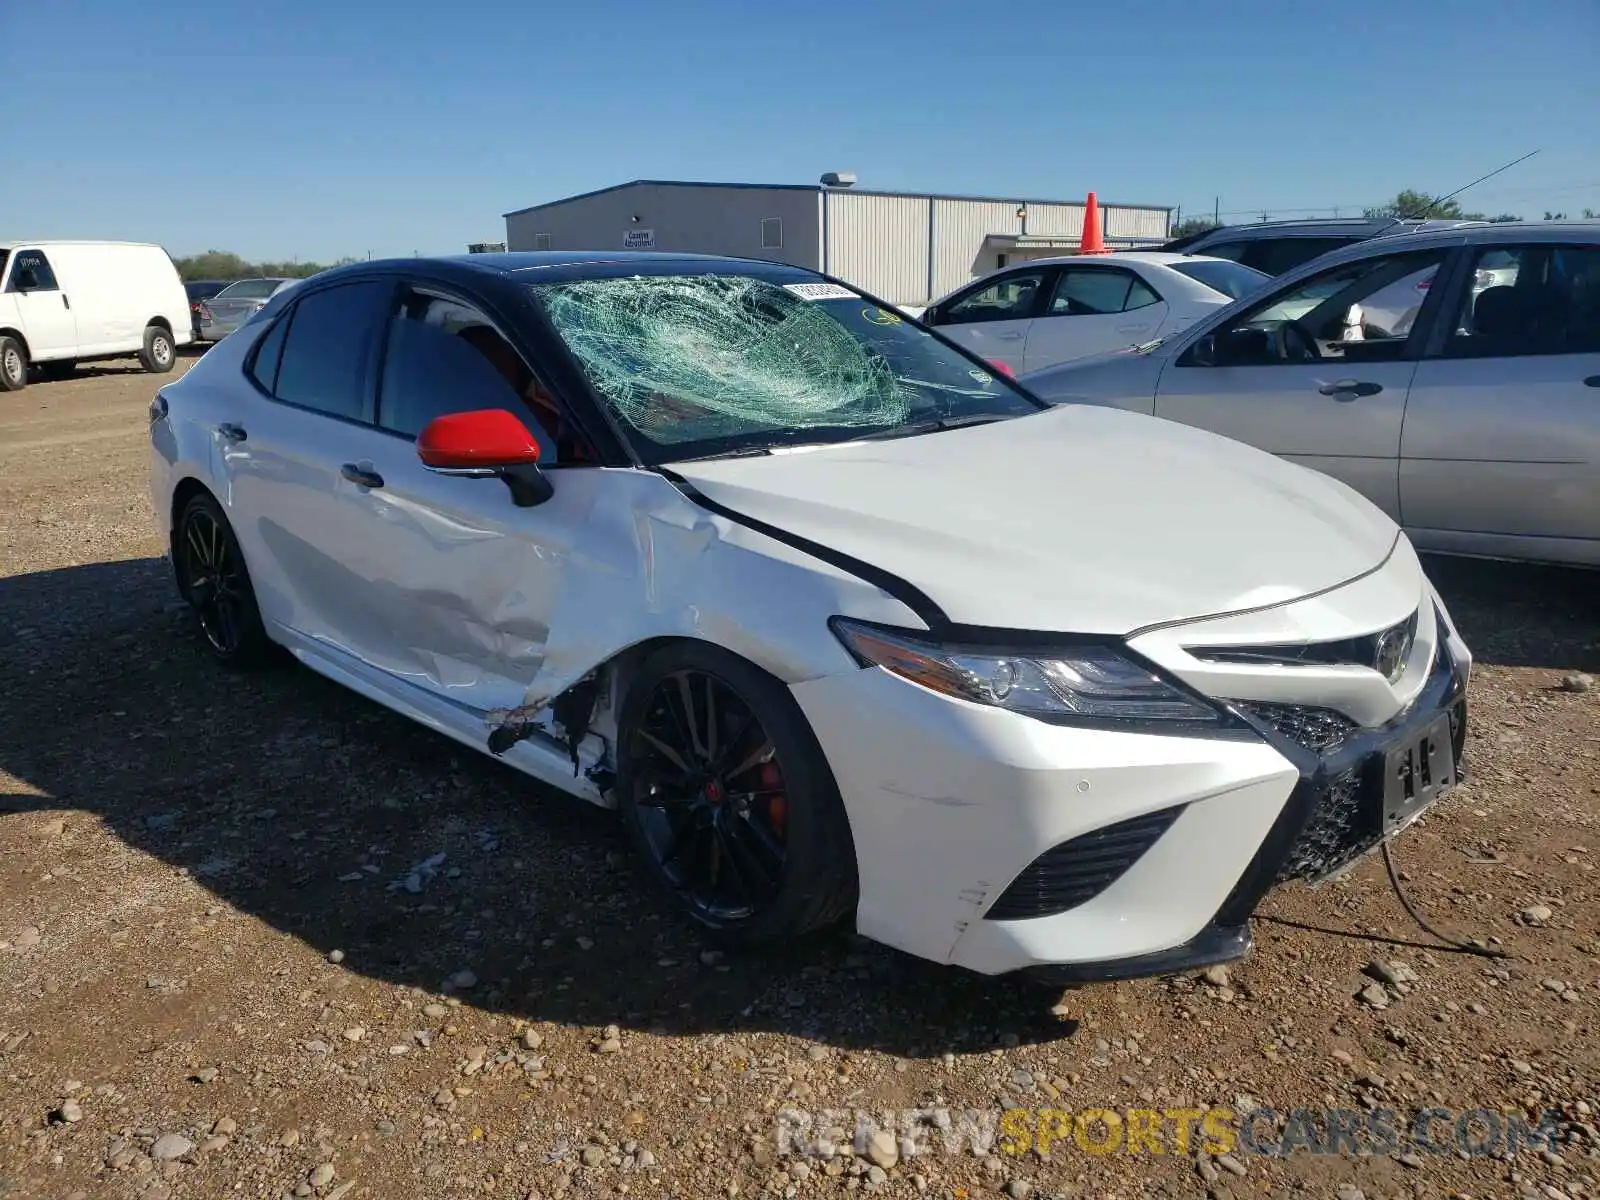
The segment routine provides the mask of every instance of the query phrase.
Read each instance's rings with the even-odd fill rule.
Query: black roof
[[[510,252],[431,257],[427,256],[396,258],[356,263],[323,271],[313,278],[318,284],[343,277],[379,274],[420,274],[463,281],[488,278],[520,284],[643,275],[738,273],[776,281],[811,281],[823,278],[815,270],[758,259],[656,251],[595,251]]]

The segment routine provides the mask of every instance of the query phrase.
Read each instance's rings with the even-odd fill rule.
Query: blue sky
[[[1404,4],[1162,0],[1117,4],[947,2],[770,4],[755,0],[389,3],[342,0],[178,4],[0,0],[0,130],[10,131],[0,185],[0,235],[157,239],[178,255],[216,247],[260,258],[462,252],[467,242],[503,238],[503,211],[638,177],[810,183],[825,169],[856,170],[864,187],[1069,199],[1095,188],[1103,199],[1162,204],[1237,214],[1341,206],[1348,215],[1407,186],[1445,192],[1535,147],[1542,154],[1462,197],[1470,207],[1527,214],[1600,207],[1600,4],[1593,0],[1409,0]]]

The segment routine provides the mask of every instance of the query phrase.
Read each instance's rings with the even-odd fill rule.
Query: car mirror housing
[[[416,438],[417,455],[425,467],[438,474],[478,478],[496,477],[503,480],[511,491],[514,503],[523,508],[545,503],[553,493],[553,487],[539,467],[540,450],[532,434],[516,415],[504,409],[487,409],[448,414],[432,420]]]

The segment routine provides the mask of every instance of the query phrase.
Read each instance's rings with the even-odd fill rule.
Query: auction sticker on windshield
[[[843,299],[860,299],[857,294],[844,287],[829,283],[791,283],[784,285],[785,289],[803,299],[815,301]]]

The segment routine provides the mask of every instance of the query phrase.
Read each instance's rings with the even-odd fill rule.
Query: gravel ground
[[[1592,574],[1443,561],[1430,564],[1477,656],[1468,781],[1398,843],[1395,856],[1415,903],[1441,927],[1491,940],[1514,956],[1497,962],[1441,950],[1399,908],[1377,859],[1317,891],[1294,884],[1268,897],[1252,957],[1226,971],[1053,993],[924,965],[845,934],[782,955],[725,960],[660,911],[607,814],[561,798],[299,668],[232,676],[208,662],[176,602],[146,496],[144,410],[158,381],[117,363],[0,398],[0,1197],[412,1197],[993,1196],[1600,1196],[1596,861],[1600,859],[1600,694],[1579,673],[1600,671],[1600,591]],[[779,1108],[821,1109],[1022,1108],[1445,1108],[1561,1114],[1555,1147],[1507,1156],[1197,1153],[1166,1136],[1164,1153],[1088,1153],[1068,1138],[1048,1153],[901,1153],[891,1138],[863,1139],[864,1155],[780,1155]]]

